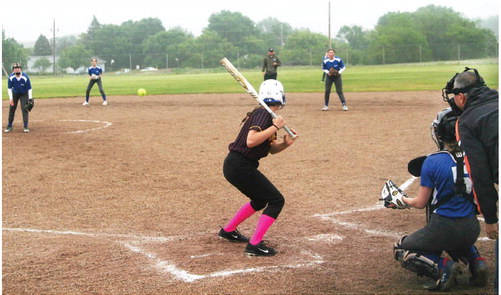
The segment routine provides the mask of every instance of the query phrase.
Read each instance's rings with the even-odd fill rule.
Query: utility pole
[[[283,30],[283,23],[280,23],[280,43],[282,49],[284,46]]]
[[[331,3],[329,0],[328,5],[328,31],[329,45],[329,49],[332,48],[331,30]]]
[[[55,17],[53,20],[53,30],[52,28],[53,34],[53,73],[55,77],[56,75],[56,36],[55,38],[56,34]]]

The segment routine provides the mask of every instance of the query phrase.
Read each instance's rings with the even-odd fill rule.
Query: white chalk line
[[[103,124],[103,126],[88,129],[72,131],[65,132],[63,133],[72,134],[76,134],[83,133],[87,132],[94,131],[110,127],[112,124],[112,123],[107,121],[89,120],[59,120],[62,122],[81,122],[94,123]]]
[[[175,240],[181,237],[170,236],[172,237],[159,237],[145,236],[129,234],[121,234],[99,233],[90,233],[74,231],[67,231],[47,230],[24,228],[2,228],[3,231],[24,232],[60,235],[69,235],[89,237],[96,238],[100,237],[103,238],[109,238],[130,239],[139,241],[150,242],[165,242]]]
[[[239,274],[254,273],[269,271],[286,268],[297,268],[308,267],[323,263],[324,262],[321,256],[308,251],[301,252],[315,259],[316,260],[304,263],[284,265],[277,265],[262,267],[257,267],[241,269],[218,271],[202,275],[198,274],[194,274],[178,267],[175,264],[163,259],[158,258],[156,254],[146,251],[139,246],[131,245],[130,243],[122,242],[121,244],[132,252],[142,255],[151,260],[155,268],[162,273],[171,274],[175,279],[190,283],[203,279],[221,277],[225,277]]]
[[[91,120],[73,120],[67,119],[69,120],[56,120],[59,122],[81,122],[90,123],[103,124],[103,126],[87,129],[71,131],[63,132],[61,133],[68,134],[77,134],[104,129],[109,127],[113,124],[112,123],[107,121]],[[31,122],[42,122],[45,120],[31,120]]]
[[[316,214],[312,217],[317,217],[323,220],[332,222],[338,225],[340,225],[351,229],[360,230],[370,235],[377,236],[381,236],[395,238],[399,238],[406,233],[402,233],[390,231],[384,231],[364,228],[356,223],[345,222],[335,218],[333,216],[349,214],[359,212],[374,211],[384,209],[386,208],[380,204],[378,205],[365,208],[355,209],[344,211],[335,212],[324,214]],[[413,176],[398,187],[402,188],[401,189],[405,191],[417,178]],[[488,241],[491,240],[487,237],[479,237],[476,241]],[[479,216],[478,220],[483,220],[483,218]]]
[[[321,234],[310,237],[305,238],[309,241],[320,242],[326,242],[331,243],[344,240],[344,237],[341,236],[336,234]]]
[[[220,256],[225,254],[223,253],[206,253],[208,254],[194,255],[189,256],[189,258],[194,259],[204,258],[212,256]]]
[[[399,186],[404,192],[417,178],[418,177],[413,176],[412,177]]]
[[[317,214],[313,215],[314,217],[325,218],[326,218],[338,215],[351,214],[351,213],[360,212],[370,211],[379,210],[385,208],[381,205],[377,205],[379,206],[374,206],[365,208],[355,209],[345,211],[341,211],[323,214]]]
[[[155,268],[160,272],[172,275],[175,279],[190,283],[201,279],[230,276],[240,274],[263,272],[268,271],[272,271],[277,269],[310,267],[324,262],[321,256],[312,252],[304,250],[301,253],[315,260],[307,262],[295,264],[248,268],[244,269],[228,270],[218,271],[203,275],[193,274],[185,270],[166,260],[159,259],[155,253],[145,251],[140,245],[145,242],[167,242],[184,238],[184,236],[156,237],[127,234],[93,233],[74,231],[67,231],[47,230],[24,228],[11,228],[3,227],[2,231],[35,233],[44,234],[61,235],[80,236],[94,238],[103,238],[126,239],[130,241],[116,241],[134,253],[140,254],[151,260]],[[210,253],[193,256],[189,258],[201,258],[216,255],[224,255],[224,253]]]
[[[344,211],[340,211],[324,214],[316,214],[312,216],[317,217],[324,218],[326,217],[330,217],[338,215],[351,214],[351,213],[360,212],[372,211],[384,209],[385,207],[382,206],[380,202],[377,202],[377,205],[365,208],[353,209]],[[402,188],[401,189],[405,191],[417,178],[413,176],[398,187]]]

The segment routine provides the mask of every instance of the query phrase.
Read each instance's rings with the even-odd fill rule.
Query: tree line
[[[224,55],[241,67],[251,68],[260,66],[268,48],[274,48],[284,65],[311,65],[319,64],[330,43],[327,36],[304,29],[294,29],[288,24],[271,17],[256,23],[242,13],[223,10],[210,16],[207,25],[197,37],[180,27],[176,27],[166,30],[158,18],[148,18],[137,21],[127,21],[119,25],[109,24],[101,24],[95,16],[87,31],[79,36],[68,36],[56,39],[55,51],[59,58],[59,68],[88,66],[90,57],[97,56],[108,61],[107,67],[116,70],[135,66],[165,68],[181,67],[210,68],[219,66],[219,61]],[[359,26],[342,26],[335,38],[331,42],[338,55],[350,64],[379,64],[409,62],[453,60],[459,56],[464,59],[497,57],[498,37],[492,30],[481,28],[478,21],[469,20],[449,7],[431,5],[417,9],[415,12],[390,12],[380,17],[375,28],[366,30]],[[12,38],[6,38],[2,31],[3,63],[8,65],[14,61],[25,61],[29,55],[53,55],[53,44],[45,36],[41,35],[32,49],[25,49]],[[50,62],[41,60],[38,65],[41,69],[50,67]]]

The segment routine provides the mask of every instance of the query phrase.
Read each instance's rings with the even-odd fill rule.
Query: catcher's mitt
[[[411,207],[403,202],[402,198],[407,196],[397,185],[390,180],[388,180],[384,185],[381,192],[381,196],[380,200],[384,201],[384,205],[386,208],[399,209],[406,209]]]
[[[25,110],[29,112],[33,109],[34,105],[34,99],[29,99],[24,108]]]
[[[338,71],[332,67],[329,69],[329,76],[339,77],[338,76],[340,75]]]

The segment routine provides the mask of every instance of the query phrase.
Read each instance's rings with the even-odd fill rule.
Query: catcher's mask
[[[442,94],[443,100],[447,102],[451,107],[454,112],[459,116],[463,111],[456,105],[454,101],[454,97],[449,97],[450,94],[456,95],[462,93],[466,93],[470,92],[473,88],[477,88],[485,86],[485,82],[476,69],[467,67],[465,67],[463,73],[472,70],[475,74],[476,78],[476,82],[474,84],[461,88],[454,88],[454,83],[459,73],[456,73],[452,78],[446,85],[442,90]]]
[[[282,109],[285,105],[286,101],[284,90],[282,83],[277,80],[272,79],[268,79],[263,82],[260,86],[259,91],[259,98],[269,105],[273,105],[280,104]]]
[[[455,142],[456,140],[455,132],[455,128],[457,117],[452,108],[447,108],[437,114],[437,118],[433,121],[430,128],[431,130],[431,136],[440,151],[444,149],[444,142]]]

